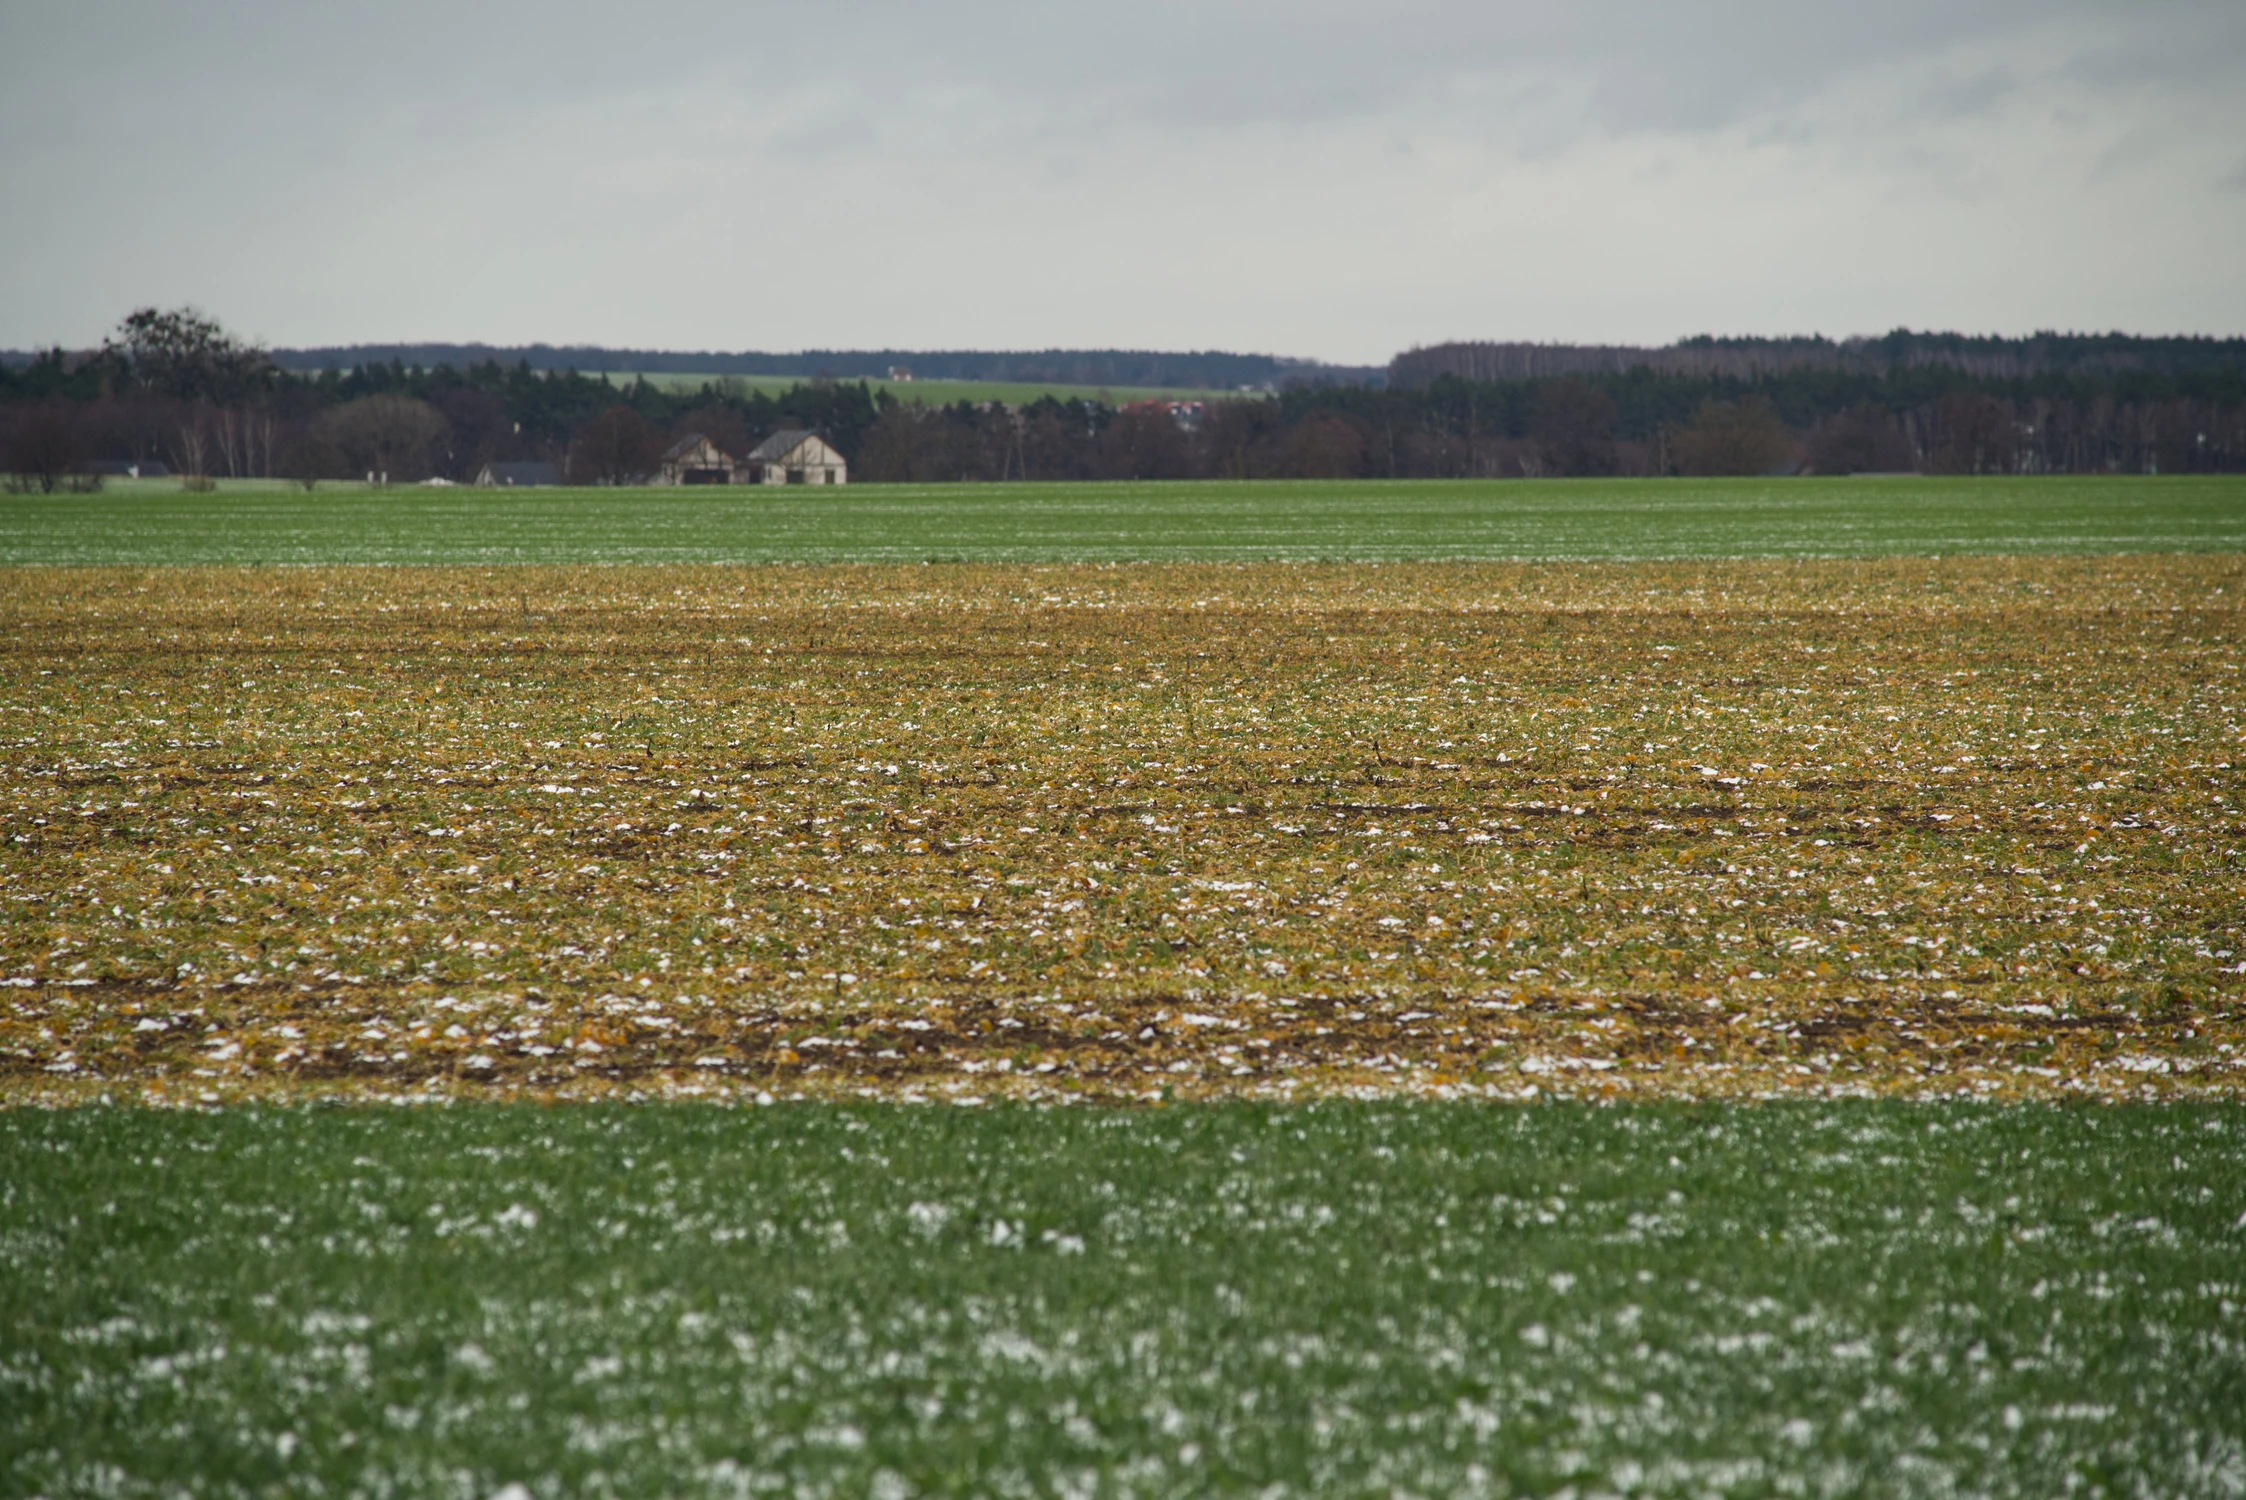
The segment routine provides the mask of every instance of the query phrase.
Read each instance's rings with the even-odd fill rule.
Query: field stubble
[[[12,572],[0,756],[7,838],[0,864],[0,1098],[673,1093],[1105,1099],[1368,1092],[1730,1097],[1792,1092],[2236,1097],[2246,1079],[2239,558],[2185,557],[1545,565],[166,570]]]

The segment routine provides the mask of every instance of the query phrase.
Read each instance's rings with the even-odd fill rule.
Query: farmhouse
[[[846,483],[846,463],[843,457],[815,434],[804,430],[783,430],[773,434],[749,453],[743,465],[743,483],[838,485]]]
[[[556,485],[559,481],[557,467],[553,463],[537,461],[488,462],[479,471],[474,481],[476,487],[536,487]]]
[[[705,436],[696,433],[683,436],[662,454],[657,471],[649,482],[658,485],[729,484],[736,482],[736,461]]]

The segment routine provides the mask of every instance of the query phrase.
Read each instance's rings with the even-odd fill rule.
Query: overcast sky
[[[2016,333],[2048,328],[2246,334],[2246,3],[1928,0],[1699,4],[1670,0],[1286,3],[691,3],[0,0],[0,346],[89,345],[135,305],[192,303],[272,345],[427,339],[713,348],[1229,348],[1374,363],[1411,344],[1462,338],[1661,342],[1692,333],[1878,332],[1899,325]]]

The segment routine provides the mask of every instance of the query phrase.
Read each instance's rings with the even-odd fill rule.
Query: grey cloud
[[[288,340],[408,336],[886,343],[1225,340],[1354,359],[1461,331],[1634,339],[1806,314],[1832,331],[1948,316],[1985,288],[1987,320],[2141,316],[2115,287],[2156,288],[2167,306],[2246,322],[2242,274],[2198,249],[2246,230],[2227,144],[2246,135],[2246,9],[2234,1],[1900,0],[1882,6],[1640,0],[1528,3],[1157,0],[1131,6],[835,0],[823,6],[610,1],[0,0],[0,196],[19,216],[0,246],[0,344],[89,337],[130,304],[185,294]],[[2093,193],[2118,222],[2165,193],[2176,240],[2063,245],[2040,280],[2001,275],[2073,192]],[[787,325],[755,288],[765,276],[802,289],[803,323]],[[816,195],[818,215],[791,223],[756,209],[773,192]],[[166,235],[120,238],[103,215],[121,201]],[[2071,178],[2033,193],[2014,167],[2036,160]]]
[[[1604,129],[1704,130],[1819,91],[1841,75],[1982,40],[2112,21],[2112,7],[2078,0],[1949,4],[1912,0],[1876,7],[1601,0],[1567,6],[1410,0],[1377,8],[1319,0],[1294,5],[1191,3],[1091,7],[1003,3],[933,6],[886,0],[786,8],[706,2],[620,7],[554,0],[538,4],[323,6],[212,0],[194,6],[92,0],[61,7],[15,1],[5,9],[18,44],[0,70],[11,86],[82,98],[86,77],[112,78],[119,93],[163,95],[182,124],[202,115],[253,120],[267,102],[380,113],[413,99],[444,98],[468,107],[515,108],[561,99],[592,100],[688,72],[734,78],[748,92],[809,63],[839,92],[964,84],[1012,106],[1190,125],[1342,119],[1441,93],[1463,80],[1589,79],[1590,119]],[[2238,66],[2239,28],[2222,5],[2149,5],[2129,19],[2141,42],[2101,41],[2079,66],[2118,79],[2167,56],[2172,68],[2209,66],[2210,49]]]
[[[1929,85],[1921,97],[1924,108],[1930,113],[1943,118],[1956,119],[1982,114],[2012,94],[2017,86],[2017,79],[2008,68],[1988,66],[1967,76],[1939,78]]]

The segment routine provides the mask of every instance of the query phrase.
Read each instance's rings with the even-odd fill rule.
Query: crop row
[[[1777,1091],[2235,1093],[2246,1070],[2246,882],[2240,882],[2240,564],[2210,558],[1570,565],[39,571],[12,574],[0,695],[0,1090],[11,1096],[637,1089],[955,1096],[1447,1091],[1724,1095]]]

